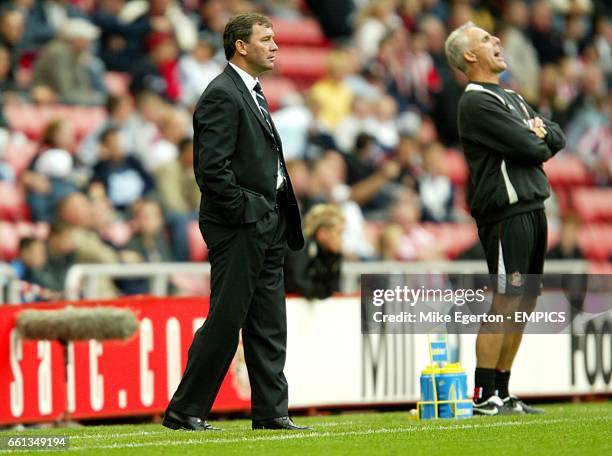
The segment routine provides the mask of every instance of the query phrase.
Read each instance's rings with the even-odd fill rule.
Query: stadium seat
[[[74,106],[62,105],[52,105],[38,106],[26,104],[12,104],[5,107],[5,114],[9,123],[14,131],[18,131],[22,132],[31,139],[35,141],[39,140],[47,123],[52,119],[59,118],[68,120],[74,127],[77,138],[81,138],[99,126],[104,121],[105,115],[104,109],[100,107]]]
[[[587,259],[597,261],[604,261],[609,260],[612,256],[612,224],[590,224],[580,227],[578,242],[580,250]]]
[[[319,23],[315,19],[309,18],[304,18],[293,20],[276,17],[272,17],[276,43],[281,47],[286,45],[297,46],[303,46],[324,47],[329,46],[329,43],[324,35]]]
[[[18,250],[19,240],[19,236],[12,223],[0,221],[0,260],[5,261],[10,261],[16,257]]]
[[[451,260],[473,245],[478,239],[476,226],[472,223],[445,223],[441,224],[429,223],[424,223],[422,227],[432,234],[441,245],[445,246],[445,254]]]
[[[199,262],[206,261],[208,257],[208,250],[206,245],[202,238],[199,228],[198,221],[191,221],[188,226],[188,234],[187,232],[189,247],[189,253],[190,261]]]
[[[465,185],[467,181],[468,171],[468,167],[462,152],[454,149],[448,149],[445,157],[447,170],[448,175],[454,185],[459,186]]]
[[[330,50],[323,48],[313,48],[293,46],[291,47],[285,47],[278,57],[276,72],[284,77],[292,79],[301,87],[305,87],[311,84],[324,75],[326,70],[326,61]]]
[[[290,79],[279,77],[265,77],[261,79],[261,84],[271,111],[275,111],[281,107],[281,102],[286,95],[293,93],[298,93],[298,89],[294,83]]]
[[[555,157],[544,164],[544,169],[548,177],[550,183],[552,187],[563,186],[579,186],[590,185],[592,180],[585,166],[578,157],[567,155],[563,155]]]
[[[38,146],[35,142],[27,141],[27,140],[22,143],[13,141],[8,144],[6,148],[4,158],[11,166],[17,176],[19,176],[23,171],[27,169],[37,152]]]
[[[573,191],[571,195],[573,206],[583,222],[606,221],[612,221],[612,188],[580,188]]]
[[[30,212],[25,199],[25,193],[23,188],[16,184],[8,182],[0,182],[0,220],[10,220],[15,221],[30,220]]]

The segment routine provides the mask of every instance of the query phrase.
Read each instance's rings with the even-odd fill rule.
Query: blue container
[[[435,399],[432,378],[432,372],[435,376],[437,393],[439,401],[450,400],[465,400],[469,399],[467,393],[467,376],[465,372],[461,367],[459,363],[450,363],[441,368],[430,366],[422,371],[420,379],[421,395],[423,401],[434,401]],[[471,401],[467,402],[438,404],[438,418],[470,418],[473,414],[472,404]],[[435,418],[435,413],[434,404],[421,404],[421,419],[430,419]]]

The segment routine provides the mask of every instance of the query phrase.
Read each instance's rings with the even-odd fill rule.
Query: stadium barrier
[[[141,296],[103,301],[99,300],[71,302],[73,306],[111,305],[131,309],[139,318],[139,329],[136,335],[127,341],[98,342],[94,340],[71,343],[67,352],[69,367],[66,371],[64,353],[58,342],[23,340],[15,328],[15,315],[23,309],[53,309],[65,306],[66,302],[0,306],[0,400],[0,424],[54,421],[62,418],[66,405],[73,419],[100,418],[159,414],[164,410],[180,379],[193,333],[203,324],[208,308],[208,298],[164,298]],[[428,363],[427,336],[422,334],[363,334],[360,327],[361,305],[359,296],[338,296],[323,300],[308,301],[302,298],[287,298],[288,338],[286,373],[290,387],[290,407],[295,408],[326,408],[365,407],[415,403],[419,398],[419,373]],[[573,333],[548,335],[526,334],[515,366],[512,382],[513,391],[522,396],[570,396],[612,393],[610,348],[612,321],[608,319],[585,333]],[[248,411],[250,392],[244,354],[240,346],[213,408],[215,412]],[[474,363],[475,334],[449,336],[452,359],[460,361],[469,374]],[[558,299],[558,295],[544,295],[543,299]]]
[[[193,333],[204,321],[208,308],[208,297],[191,298],[139,296],[109,300],[79,301],[0,306],[0,396],[7,399],[0,402],[0,424],[59,420],[67,406],[74,420],[162,413],[180,378]],[[353,294],[312,301],[293,297],[288,298],[288,352],[286,372],[290,385],[290,403],[293,408],[367,406],[416,402],[419,398],[418,373],[427,363],[426,336],[419,334],[361,334],[361,304],[358,289],[360,275],[364,273],[482,273],[485,268],[484,262],[376,263],[345,263],[343,269],[343,289]],[[587,332],[547,335],[526,334],[513,377],[513,391],[524,396],[611,394],[612,348],[612,320],[598,321]],[[107,305],[130,308],[137,314],[140,324],[138,334],[127,342],[79,342],[71,344],[67,354],[69,362],[67,389],[63,350],[57,342],[22,340],[15,328],[15,315],[22,309],[54,309],[68,304],[76,306]],[[208,264],[171,264],[132,265],[77,265],[72,268],[66,281],[72,297],[93,293],[92,281],[101,277],[149,277],[154,294],[166,295],[172,275],[194,274],[206,277],[210,271]],[[223,412],[248,410],[250,393],[244,356],[239,348],[213,410]],[[450,338],[453,357],[467,367],[474,365],[474,335],[455,335]],[[588,262],[551,262],[546,265],[546,271],[584,273],[588,268]],[[15,278],[11,270],[0,266],[0,273],[6,278]],[[556,300],[560,296],[544,293],[543,299]]]

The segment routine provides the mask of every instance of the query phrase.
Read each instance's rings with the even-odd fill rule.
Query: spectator
[[[141,161],[149,172],[154,173],[161,166],[177,159],[179,151],[178,148],[179,144],[190,132],[188,128],[190,124],[185,112],[172,108],[168,108],[163,111],[159,120],[159,136],[153,143],[145,155],[141,157]]]
[[[143,39],[151,30],[151,25],[146,21],[122,22],[119,15],[126,2],[125,0],[97,0],[95,9],[90,16],[91,21],[100,28],[101,34],[99,41],[99,54],[106,67],[110,71],[126,72],[130,70],[134,62],[139,60],[143,55],[141,48]]]
[[[166,114],[168,106],[158,94],[147,90],[139,91],[135,96],[135,101],[136,111],[132,120],[131,130],[139,133],[134,137],[136,144],[134,151],[136,155],[141,159],[141,163],[146,163],[146,157],[150,154],[150,150],[153,145],[159,138],[160,134],[158,125],[161,125],[163,119]]]
[[[314,126],[314,117],[312,111],[301,96],[295,92],[290,92],[284,96],[281,102],[281,108],[272,114],[272,118],[276,129],[283,140],[283,153],[286,161],[302,159],[306,155],[309,133]]]
[[[123,211],[140,198],[154,190],[154,182],[152,177],[143,167],[137,157],[126,155],[121,144],[120,130],[115,127],[109,127],[101,134],[100,141],[101,160],[94,166],[92,182],[99,182],[103,185],[112,204],[118,211]]]
[[[156,262],[171,261],[173,258],[163,231],[163,220],[161,208],[156,201],[148,199],[142,199],[134,207],[134,215],[133,224],[134,234],[125,246],[126,249],[137,253],[140,257],[141,261],[148,262]]]
[[[172,0],[133,0],[126,3],[120,13],[120,20],[124,23],[128,23],[134,25],[141,23],[148,24],[150,32],[151,31],[175,35],[177,43],[182,51],[187,52],[191,50],[195,45],[197,40],[197,31],[193,23],[182,10],[180,2]]]
[[[130,89],[131,93],[137,93],[143,90],[147,90],[156,93],[171,102],[178,102],[181,97],[182,89],[178,63],[179,49],[171,33],[154,32],[146,38],[147,47],[149,54],[144,57],[133,66],[131,70],[131,78]]]
[[[44,287],[48,287],[48,281],[44,273],[44,269],[47,259],[44,242],[39,239],[28,237],[24,237],[19,241],[18,255],[17,259],[12,262],[12,266],[17,276],[20,280],[39,285]]]
[[[70,152],[73,148],[75,141],[73,128],[70,123],[64,120],[56,119],[49,122],[44,131],[40,150],[21,177],[22,182],[26,190],[26,197],[34,221],[52,221],[56,204],[68,194],[75,190],[75,185],[70,181],[73,168],[73,160]]]
[[[19,90],[16,82],[14,78],[11,74],[12,69],[11,66],[12,65],[11,60],[12,58],[10,52],[6,46],[0,43],[0,93],[2,96],[2,101],[8,101],[12,94],[16,94]]]
[[[201,95],[208,85],[224,68],[213,59],[216,51],[216,43],[210,33],[205,32],[201,32],[198,37],[198,41],[190,53],[181,57],[179,61],[179,66],[181,82],[181,102],[186,106],[190,108],[194,107]]]
[[[155,171],[154,175],[157,188],[165,211],[171,213],[191,213],[195,211],[199,208],[200,200],[200,191],[195,180],[193,169],[193,139],[185,137],[179,142],[178,149],[178,157],[174,160],[168,162],[158,167]]]
[[[380,43],[384,36],[397,27],[401,26],[401,21],[395,12],[397,4],[397,0],[374,0],[365,5],[359,12],[358,25],[354,36],[354,40],[359,53],[366,62],[376,55]]]
[[[512,73],[512,79],[517,84],[517,89],[525,98],[530,103],[537,101],[538,91],[538,76],[540,69],[537,52],[528,37],[529,15],[529,7],[524,0],[512,0],[506,4],[504,12],[504,17],[506,25],[501,36],[503,42],[504,56],[509,64],[509,68],[514,68],[518,70]]]
[[[390,96],[386,95],[381,97],[374,103],[374,115],[367,119],[365,123],[365,131],[374,137],[377,143],[384,151],[388,152],[397,147],[399,140],[399,134],[397,122],[398,106],[396,100]]]
[[[533,4],[531,14],[532,20],[530,30],[530,37],[532,42],[538,53],[538,57],[541,65],[552,63],[557,63],[564,57],[563,44],[563,39],[560,33],[553,28],[553,14],[548,0],[536,0]]]
[[[381,254],[384,259],[389,260],[410,261],[433,260],[439,260],[444,258],[444,247],[429,232],[419,225],[421,214],[420,204],[417,195],[408,191],[398,197],[392,208],[390,223],[385,226],[381,235]]]
[[[99,29],[86,20],[79,18],[67,19],[62,26],[58,37],[52,41],[42,49],[34,65],[32,84],[34,88],[42,86],[50,92],[42,101],[54,101],[58,99],[65,103],[88,104],[99,104],[103,102],[106,95],[101,84],[104,70],[101,61],[90,52],[91,42],[99,37]],[[32,95],[35,99],[40,92],[34,91]]]
[[[72,228],[67,225],[59,223],[52,223],[50,229],[49,236],[47,242],[47,255],[48,259],[45,267],[45,271],[49,282],[48,283],[49,288],[57,292],[63,292],[65,287],[66,277],[69,269],[75,262],[75,248]]]
[[[539,97],[536,106],[536,111],[544,117],[558,123],[563,123],[564,113],[566,107],[559,95],[559,87],[561,76],[556,65],[551,64],[543,67],[539,76]]]
[[[562,225],[561,225],[559,242],[548,252],[547,257],[548,259],[557,260],[582,260],[584,257],[578,245],[578,237],[580,226],[579,220],[575,215],[569,214],[563,218]]]
[[[86,14],[68,0],[23,0],[18,2],[20,7],[26,15],[25,31],[22,44],[24,52],[31,53],[35,53],[57,35],[59,31],[66,21],[72,18],[84,18]]]
[[[21,51],[20,47],[24,32],[25,22],[25,15],[20,9],[13,7],[2,9],[0,13],[0,44],[8,53],[9,60],[8,71],[4,77],[3,82],[3,87],[7,85],[13,89],[17,87],[17,72]],[[2,92],[6,91],[5,87]]]
[[[351,152],[355,146],[358,135],[366,131],[366,127],[374,114],[374,102],[356,95],[353,100],[351,113],[342,120],[335,129],[334,134],[335,141],[341,151],[347,153]]]
[[[386,211],[391,202],[394,187],[393,183],[401,171],[400,165],[395,160],[390,160],[379,166],[378,163],[382,161],[381,151],[372,136],[362,133],[357,138],[354,153],[345,155],[347,174],[347,183],[350,188],[350,199],[358,203],[362,208],[367,219],[378,219],[386,217]]]
[[[314,84],[310,90],[310,95],[318,107],[317,117],[325,128],[331,132],[351,111],[351,106],[353,94],[344,81],[350,69],[350,56],[344,51],[332,51],[327,61],[325,76]]]
[[[285,291],[302,295],[308,299],[326,299],[339,290],[339,284],[342,255],[342,240],[345,222],[341,210],[336,206],[328,204],[322,204],[313,207],[306,216],[304,232],[306,239],[305,247],[298,251],[288,251],[284,265]]]
[[[165,220],[170,230],[172,251],[174,257],[179,261],[189,261],[189,246],[187,234],[189,223],[197,219],[197,212],[199,208],[201,195],[200,190],[195,180],[193,169],[193,142],[192,138],[184,137],[178,145],[178,158],[162,165],[156,169],[154,174],[156,184],[165,214]]]
[[[82,142],[77,152],[77,157],[80,163],[88,167],[92,167],[98,160],[98,152],[100,145],[100,135],[111,126],[119,130],[121,146],[126,153],[131,154],[136,154],[143,136],[147,132],[146,127],[143,131],[134,111],[134,104],[131,95],[125,94],[126,95],[109,96],[105,104],[105,108],[107,116],[103,124],[88,135]]]
[[[423,172],[418,177],[418,186],[420,199],[422,210],[422,220],[439,223],[444,222],[449,222],[454,220],[454,195],[455,191],[453,185],[448,176],[445,159],[445,149],[440,143],[434,143],[425,147],[422,151]]]
[[[343,251],[346,258],[357,259],[371,259],[375,257],[376,252],[372,242],[368,235],[362,210],[358,204],[350,200],[350,189],[346,184],[346,165],[341,155],[335,151],[328,151],[315,161],[310,182],[311,193],[308,199],[310,203],[323,202],[337,204],[340,208],[346,220],[346,228],[343,235]],[[311,207],[305,207],[304,211],[308,211]]]

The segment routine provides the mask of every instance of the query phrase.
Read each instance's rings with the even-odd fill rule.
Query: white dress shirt
[[[260,107],[255,90],[254,89],[257,83],[259,83],[258,78],[254,78],[248,73],[233,63],[229,62],[229,65],[236,71],[243,81],[254,101],[256,106]],[[276,188],[277,190],[283,186],[284,181],[284,177],[280,161],[280,157],[277,160],[277,172],[278,170],[277,179],[277,183]],[[267,114],[271,117],[271,112]],[[262,116],[265,118],[262,112]]]

